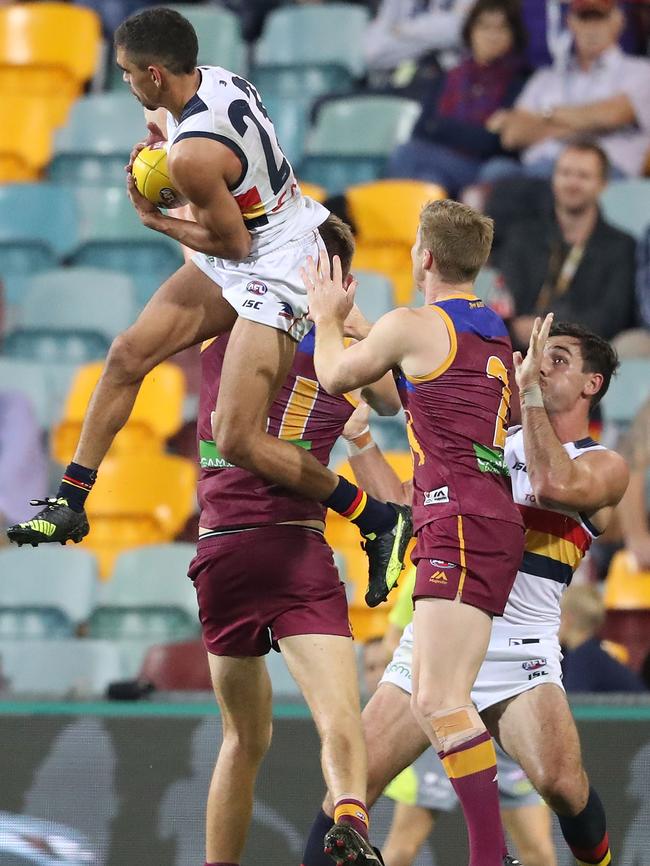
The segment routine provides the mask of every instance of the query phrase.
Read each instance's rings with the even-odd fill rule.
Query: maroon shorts
[[[524,532],[521,525],[485,517],[460,515],[437,520],[425,525],[417,534],[412,558],[416,566],[416,580],[413,599],[430,597],[448,599],[460,597],[461,601],[496,615],[502,615],[523,556]]]
[[[285,637],[302,634],[325,634],[351,636],[345,590],[333,561],[332,553],[321,533],[300,526],[273,525],[252,530],[209,537],[199,541],[196,555],[189,568],[189,576],[195,583],[205,646],[211,654],[226,656],[260,656],[269,652],[274,642]]]

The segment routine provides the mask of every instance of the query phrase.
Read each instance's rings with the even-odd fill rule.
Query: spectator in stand
[[[31,509],[25,501],[23,491],[28,488],[36,497],[43,498],[47,495],[47,459],[41,440],[39,427],[31,404],[28,398],[18,391],[0,391],[0,529],[31,517]],[[0,530],[0,545],[7,542],[6,532]]]
[[[561,621],[559,635],[564,655],[562,665],[564,687],[568,693],[587,692],[603,693],[608,692],[638,692],[645,691],[644,683],[636,673],[618,661],[604,649],[597,635],[604,623],[605,611],[601,595],[594,586],[569,586],[564,594],[561,603]]]
[[[525,34],[518,6],[513,0],[477,0],[468,15],[462,31],[462,38],[470,53],[467,59],[431,84],[411,140],[397,148],[389,161],[387,176],[419,179],[439,183],[455,198],[461,188],[475,182],[485,159],[501,152],[500,137],[486,128],[486,122],[498,110],[512,105],[524,82],[523,50],[525,42]]]
[[[534,318],[553,311],[558,319],[580,323],[607,340],[636,324],[635,269],[636,242],[633,237],[605,222],[599,208],[599,197],[607,182],[608,160],[603,148],[590,140],[576,140],[564,149],[557,161],[552,182],[554,207],[548,214],[522,221],[511,228],[500,252],[497,264],[511,297],[514,313],[510,322],[513,344],[520,349],[528,346]]]
[[[641,570],[650,570],[650,527],[648,523],[648,502],[646,496],[646,480],[650,471],[650,399],[640,409],[630,429],[624,437],[622,449],[630,467],[630,479],[627,491],[618,507],[618,515],[620,527],[626,549],[631,554],[637,567]]]
[[[642,175],[650,143],[650,60],[625,54],[617,44],[624,22],[623,14],[615,0],[570,0],[568,26],[574,38],[574,49],[565,62],[537,71],[527,84],[512,110],[503,110],[492,117],[489,128],[499,133],[504,149],[521,151],[522,165],[511,159],[498,158],[490,162],[482,174],[483,180],[494,180],[521,172],[538,176],[550,176],[554,163],[566,139],[579,134],[595,135],[610,159],[615,177]]]
[[[376,16],[368,25],[362,48],[368,68],[368,79],[371,87],[380,88],[389,85],[396,87],[407,85],[417,73],[418,66],[429,67],[435,54],[435,63],[447,68],[456,61],[461,44],[461,31],[464,19],[473,0],[381,0]]]

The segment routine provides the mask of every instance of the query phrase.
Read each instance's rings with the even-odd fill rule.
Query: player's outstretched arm
[[[369,424],[370,416],[370,408],[362,401],[346,423],[343,434],[347,444],[349,462],[358,484],[370,495],[382,501],[410,504],[412,493],[409,483],[403,484],[373,439]]]
[[[365,339],[346,348],[344,340],[344,323],[352,308],[356,284],[352,283],[346,290],[343,285],[340,259],[335,255],[331,271],[328,256],[322,252],[318,264],[309,258],[302,275],[309,297],[309,315],[316,325],[316,341],[314,359],[317,375],[324,388],[331,394],[343,394],[377,381],[402,361],[402,347],[406,345],[408,309],[400,309],[392,311],[384,316],[374,325]]]
[[[545,507],[559,506],[589,513],[618,504],[627,487],[629,474],[626,462],[620,455],[612,451],[592,451],[573,461],[568,455],[553,428],[543,403],[540,376],[544,348],[554,317],[549,313],[544,322],[536,318],[525,360],[518,351],[514,356],[515,370],[520,392],[524,441],[528,476],[538,502]]]
[[[218,142],[202,138],[191,138],[174,144],[169,154],[169,170],[174,186],[189,202],[196,221],[190,221],[166,215],[140,195],[130,174],[127,181],[129,195],[143,223],[148,227],[167,235],[185,246],[206,254],[239,262],[250,254],[251,237],[245,225],[238,205],[230,191],[230,186],[235,184],[242,170],[241,162],[230,149]]]

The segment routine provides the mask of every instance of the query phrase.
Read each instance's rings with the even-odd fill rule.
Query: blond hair
[[[605,608],[601,593],[596,587],[588,585],[575,585],[567,588],[562,598],[561,604],[562,612],[571,613],[574,618],[575,625],[579,628],[594,634],[598,632],[602,626],[605,618]]]
[[[454,284],[473,282],[489,256],[494,232],[493,220],[486,216],[459,202],[451,200],[437,200],[424,205],[420,215],[420,245],[431,252],[439,274],[443,282]]]

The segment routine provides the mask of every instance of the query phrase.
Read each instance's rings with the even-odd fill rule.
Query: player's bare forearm
[[[345,361],[346,350],[344,339],[344,325],[339,319],[329,318],[320,318],[316,324],[316,333],[314,357],[315,369],[320,382],[328,393],[338,395],[350,392],[366,383],[351,383],[346,376]]]
[[[218,236],[212,231],[194,221],[173,217],[160,213],[152,216],[144,223],[149,227],[179,242],[184,246],[205,254],[234,261],[239,261],[247,257],[250,251],[250,235],[247,247],[240,236],[229,238]]]
[[[563,447],[552,426],[546,410],[542,407],[527,406],[523,398],[521,408],[524,443],[528,476],[534,493],[542,505],[560,501],[565,494],[566,488],[571,486],[571,477],[574,469],[573,462]]]
[[[349,462],[359,486],[363,488],[368,494],[382,501],[409,504],[410,500],[405,491],[403,484],[378,447],[374,444],[371,448],[363,451],[359,454],[349,456]]]

